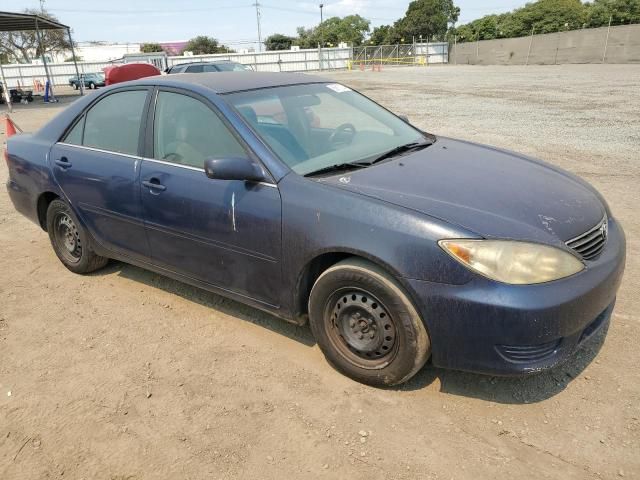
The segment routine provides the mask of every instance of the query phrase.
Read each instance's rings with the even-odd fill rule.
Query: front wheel
[[[108,259],[98,255],[93,251],[90,239],[87,233],[77,220],[70,207],[63,200],[53,200],[49,206],[47,212],[47,229],[53,249],[60,260],[70,271],[80,274],[90,273],[103,267],[108,263]]]
[[[312,289],[309,302],[310,324],[315,338],[328,361],[340,372],[360,382],[378,387],[395,385],[405,382],[418,372],[428,360],[431,350],[430,340],[423,323],[415,308],[402,288],[393,277],[378,267],[364,260],[355,258],[345,260],[326,270],[318,279]]]

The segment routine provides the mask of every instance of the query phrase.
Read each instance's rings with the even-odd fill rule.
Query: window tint
[[[391,127],[384,124],[371,115],[362,115],[357,105],[353,105],[344,101],[338,96],[332,95],[333,91],[329,92],[320,92],[315,94],[316,104],[305,107],[305,112],[310,123],[311,127],[317,128],[334,129],[345,124],[350,124],[354,126],[357,131],[363,131],[376,132],[388,135],[393,135],[394,133]]]
[[[84,125],[84,115],[68,133],[62,142],[74,145],[82,145],[82,137]]]
[[[85,123],[83,145],[110,151],[135,155],[138,151],[138,147],[141,122],[147,91],[143,89],[112,94],[101,100],[87,112]]]
[[[218,72],[219,70],[216,66],[212,65],[205,65],[201,68],[203,68],[202,72]]]
[[[167,92],[160,92],[157,99],[154,123],[154,158],[188,166],[203,168],[205,159],[212,157],[247,157],[244,149],[218,116],[206,105],[200,101],[185,95]]]
[[[288,118],[280,98],[276,94],[266,95],[256,99],[250,104],[240,104],[238,107],[243,114],[253,123],[277,125],[288,125]]]
[[[340,84],[330,83],[286,86],[234,93],[225,95],[225,100],[229,101],[279,157],[297,173],[305,175],[332,165],[357,162],[368,162],[393,149],[411,143],[426,141],[426,137],[420,132],[369,99]]]
[[[202,73],[203,71],[203,66],[201,65],[198,65],[194,66],[190,66],[186,69],[186,73]]]

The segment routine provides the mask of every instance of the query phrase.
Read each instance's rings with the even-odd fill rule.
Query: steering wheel
[[[329,142],[334,146],[338,146],[351,144],[356,133],[357,133],[356,129],[353,124],[349,123],[344,123],[337,127],[332,133],[329,138]]]
[[[166,160],[177,163],[181,163],[181,162],[183,158],[180,154],[176,153],[167,153],[163,158],[163,160]]]

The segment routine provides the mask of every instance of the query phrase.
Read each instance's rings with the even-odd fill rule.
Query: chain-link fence
[[[354,47],[352,63],[349,68],[363,68],[373,65],[389,65],[393,66],[410,65],[424,65],[448,62],[448,44],[445,42],[437,43],[424,43]]]

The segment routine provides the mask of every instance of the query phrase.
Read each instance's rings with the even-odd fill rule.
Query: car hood
[[[320,181],[419,212],[457,225],[487,238],[504,238],[533,241],[559,245],[583,233],[600,222],[605,214],[605,207],[595,191],[575,176],[539,161],[515,153],[462,141],[439,137],[437,142],[429,148],[368,168],[337,176],[325,177]]]

